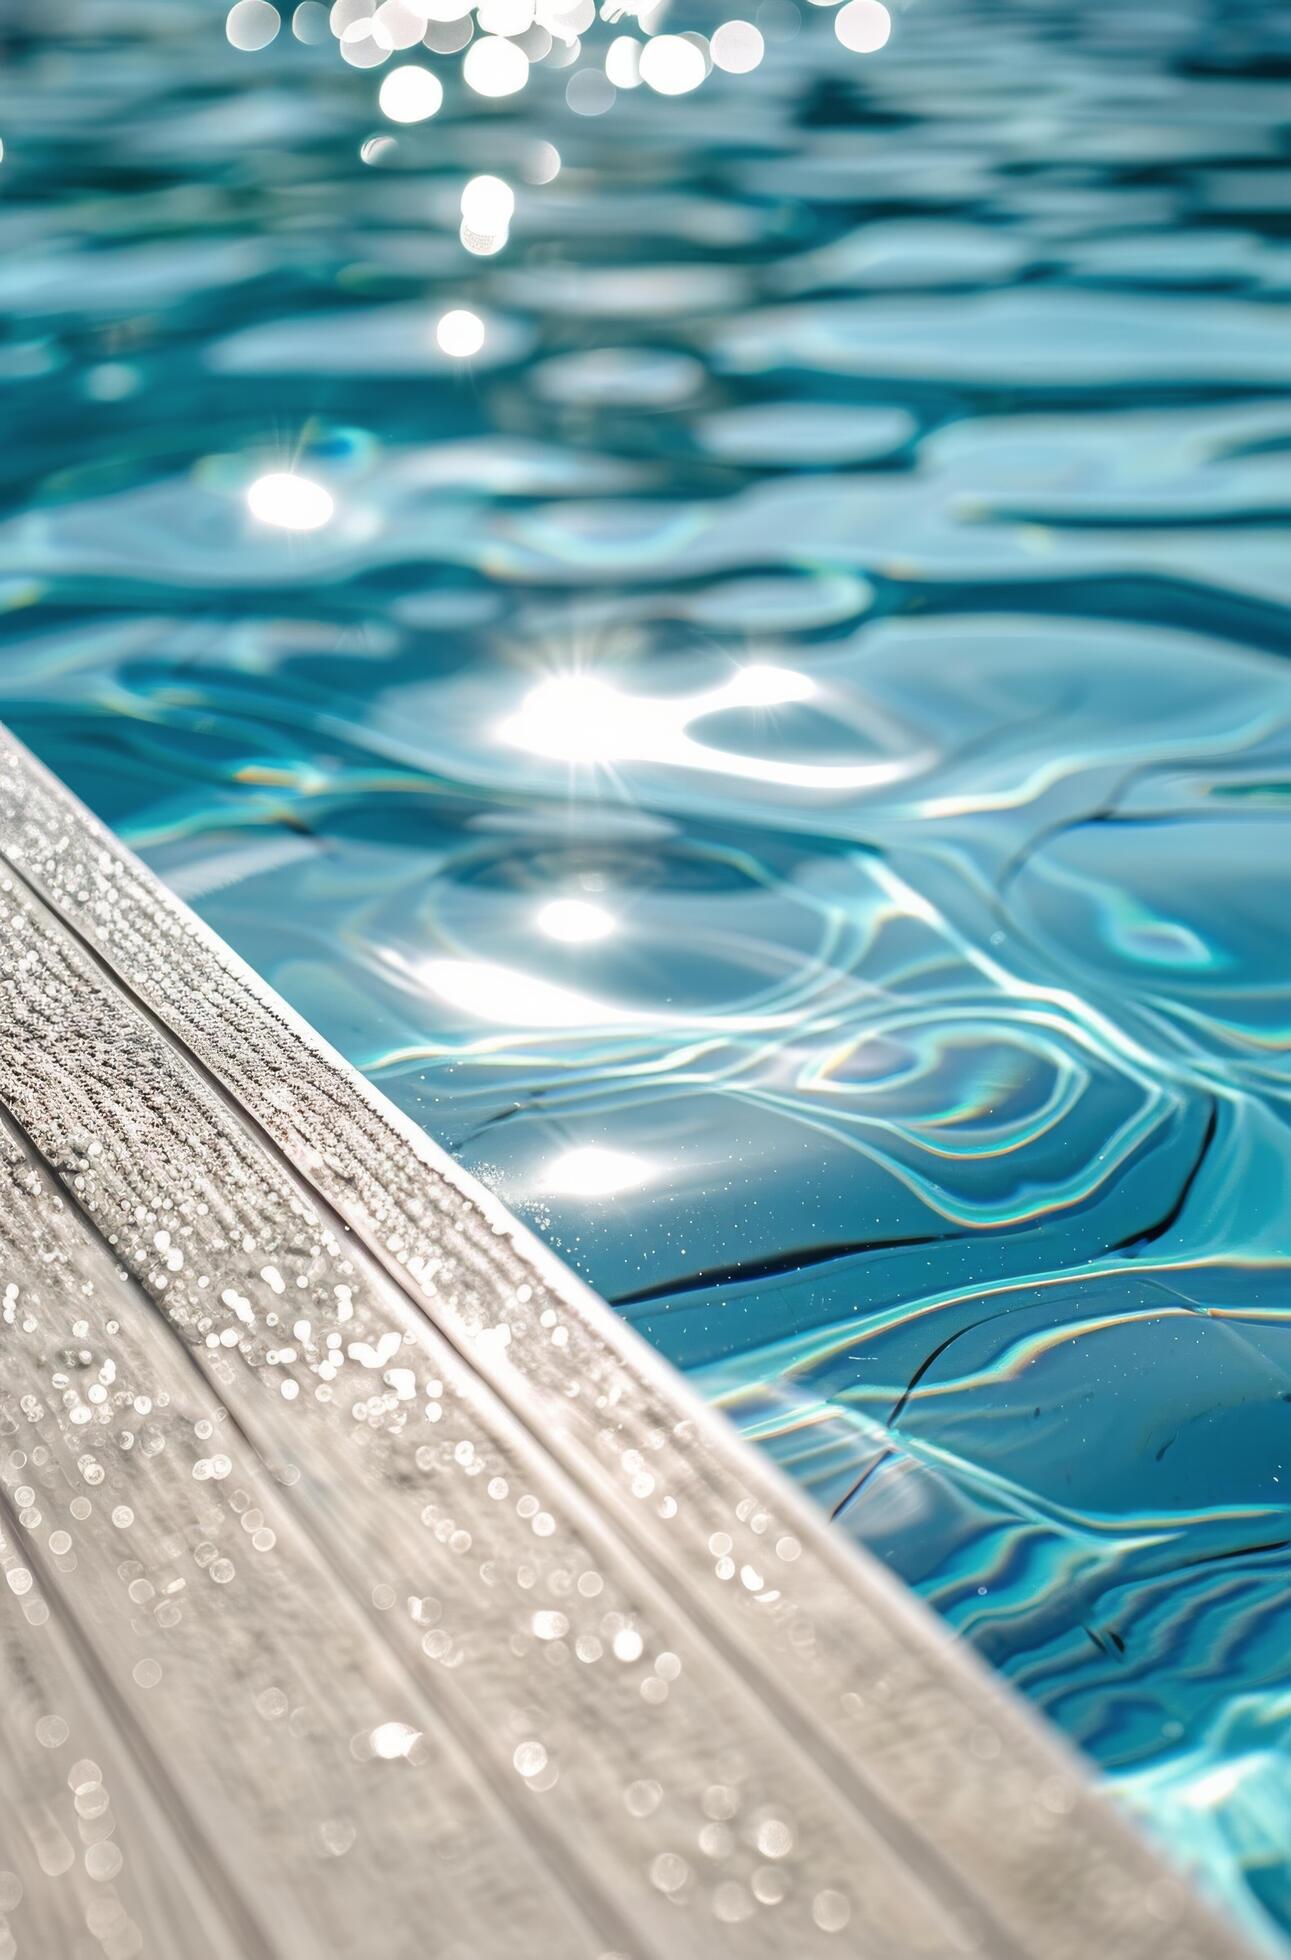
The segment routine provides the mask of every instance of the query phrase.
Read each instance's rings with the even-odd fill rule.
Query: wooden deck
[[[1126,1827],[1069,1754],[908,1596],[834,1534],[598,1301],[331,1052],[0,730],[0,1258],[5,1366],[0,1381],[0,1636],[4,1667],[0,1899],[15,1954],[38,1956],[539,1956],[539,1960],[844,1955],[926,1960],[1216,1960],[1245,1950]]]

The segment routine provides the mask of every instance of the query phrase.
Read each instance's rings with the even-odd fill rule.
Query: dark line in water
[[[891,1447],[887,1447],[868,1465],[866,1469],[834,1507],[831,1513],[831,1519],[836,1521],[853,1502],[871,1478],[896,1453]]]
[[[942,1354],[961,1337],[995,1320],[998,1316],[993,1313],[981,1317],[958,1329],[936,1345],[919,1365],[910,1379],[906,1388],[889,1414],[886,1425],[890,1428],[894,1427],[905,1410],[911,1398],[921,1382]]]
[[[1215,1138],[1218,1126],[1218,1105],[1213,1097],[1208,1099],[1209,1111],[1205,1128],[1196,1157],[1172,1205],[1156,1224],[1144,1231],[1122,1240],[1112,1247],[1113,1252],[1125,1252],[1151,1244],[1166,1234],[1180,1218]]]
[[[1169,1230],[1181,1214],[1217,1131],[1219,1107],[1211,1097],[1207,1124],[1198,1153],[1172,1206],[1156,1224],[1110,1248],[1113,1252],[1151,1243]],[[916,1370],[888,1417],[887,1425],[890,1429],[897,1423],[919,1385],[943,1353],[961,1337],[997,1318],[995,1313],[980,1318],[953,1332],[931,1350]]]
[[[1039,525],[1055,530],[1086,531],[1210,531],[1251,527],[1282,528],[1291,520],[1291,510],[1282,505],[1171,513],[1159,511],[1123,512],[1111,516],[1095,512],[1026,510],[998,504],[986,512],[984,521]]]
[[[1194,1557],[1178,1561],[1180,1569],[1190,1568],[1285,1550],[1291,1547],[1291,1538],[1275,1541],[1268,1541],[1246,1546],[1241,1546],[1216,1552],[1200,1554]]]
[[[690,1278],[662,1282],[626,1293],[610,1296],[610,1303],[617,1309],[728,1284],[755,1283],[763,1279],[780,1276],[853,1256],[950,1242],[961,1235],[952,1232],[906,1238],[850,1242],[811,1249],[798,1249],[773,1257],[708,1269]]]

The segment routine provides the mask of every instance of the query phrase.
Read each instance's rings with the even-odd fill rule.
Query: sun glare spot
[[[733,19],[722,24],[714,32],[711,43],[711,54],[714,65],[730,74],[744,74],[756,69],[763,59],[765,48],[764,37],[755,25],[742,19]]]
[[[389,1721],[379,1725],[370,1732],[370,1745],[374,1754],[384,1760],[395,1760],[408,1757],[420,1738],[419,1732],[403,1722]]]
[[[441,316],[436,327],[436,341],[441,351],[452,358],[465,359],[477,353],[483,348],[486,336],[484,323],[478,315],[468,309],[453,309]]]
[[[482,174],[469,179],[461,193],[460,206],[462,221],[477,231],[486,232],[502,230],[509,224],[515,210],[515,194],[507,183],[496,175]]]
[[[278,10],[269,0],[236,0],[226,15],[226,36],[232,46],[240,51],[257,51],[269,45],[278,34],[281,22]]]
[[[835,17],[835,32],[840,43],[851,51],[863,54],[877,52],[886,45],[890,37],[892,25],[890,13],[882,0],[848,0]]]
[[[633,752],[635,743],[631,728],[633,701],[605,682],[592,676],[566,675],[544,681],[527,696],[520,714],[504,725],[503,737],[532,752],[571,762],[608,763]]]
[[[435,115],[443,103],[443,87],[437,77],[428,70],[414,64],[408,64],[391,70],[382,80],[378,98],[381,111],[393,122],[404,124],[416,123]]]
[[[641,82],[640,65],[643,44],[631,35],[620,35],[611,41],[605,55],[605,76],[615,89],[631,89],[637,87]]]
[[[479,0],[476,12],[480,33],[507,37],[524,35],[533,24],[535,12],[534,0]]]
[[[758,753],[715,747],[691,732],[693,725],[733,708],[769,709],[813,698],[817,686],[808,674],[768,664],[755,663],[734,670],[724,683],[683,696],[633,695],[592,674],[555,675],[533,687],[517,711],[495,729],[498,740],[532,754],[573,765],[607,768],[626,763],[671,765],[808,791],[834,792],[867,789],[901,780],[925,764],[927,757],[919,753],[836,762],[785,759],[778,753]]]
[[[633,1154],[601,1146],[582,1146],[566,1152],[548,1165],[543,1178],[543,1187],[552,1194],[593,1199],[611,1197],[626,1191],[641,1188],[655,1176],[654,1168],[644,1159]]]
[[[516,93],[524,87],[528,79],[530,63],[524,52],[515,42],[496,36],[487,36],[472,42],[465,54],[462,67],[463,79],[474,92],[484,97],[501,98]]]
[[[654,37],[644,45],[640,58],[639,70],[640,80],[657,93],[665,95],[679,95],[692,91],[705,80],[707,65],[703,51],[696,41],[681,35],[663,34]]]
[[[417,969],[418,980],[438,999],[471,1018],[489,1023],[512,1034],[525,1029],[587,1029],[620,1025],[631,1020],[639,1027],[641,1017],[630,1014],[626,1009],[513,968],[489,962],[438,957],[422,962]]]
[[[798,671],[769,664],[755,663],[739,669],[728,684],[726,692],[730,705],[764,706],[768,707],[803,701],[812,697],[817,689],[812,678]]]
[[[257,479],[247,489],[246,502],[251,515],[259,522],[275,528],[297,532],[307,532],[323,528],[333,516],[335,505],[332,495],[326,488],[310,479],[292,472],[272,472]]]
[[[617,921],[607,909],[591,901],[572,897],[551,900],[542,906],[537,915],[537,928],[550,938],[570,944],[585,944],[602,940],[615,932]]]

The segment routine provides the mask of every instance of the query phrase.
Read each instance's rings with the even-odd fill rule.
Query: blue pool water
[[[879,56],[847,55],[820,9],[767,0],[763,67],[671,101],[626,91],[604,118],[571,114],[557,73],[492,106],[450,91],[444,114],[373,153],[377,78],[285,36],[258,56],[236,54],[206,0],[29,0],[0,24],[0,401],[0,713],[335,1044],[548,1237],[636,1325],[1103,1766],[1127,1801],[1257,1929],[1291,1928],[1291,1135],[1288,1131],[1291,872],[1291,10],[1273,0],[917,0]],[[508,249],[472,260],[456,238],[461,181],[498,171],[519,193]],[[246,488],[282,468],[327,486],[336,514],[307,535],[257,525]],[[433,323],[454,305],[479,312],[487,340],[469,364],[439,354]],[[565,163],[537,187],[544,139]]]

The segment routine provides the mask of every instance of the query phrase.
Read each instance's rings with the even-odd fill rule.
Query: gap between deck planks
[[[0,730],[0,1211],[5,1367],[0,1376],[0,1646],[6,1669],[0,1901],[18,1955],[493,1956],[873,1956],[873,1960],[1219,1960],[1245,1951],[1107,1805],[1080,1763],[880,1569],[836,1535],[601,1303],[325,1045]]]

